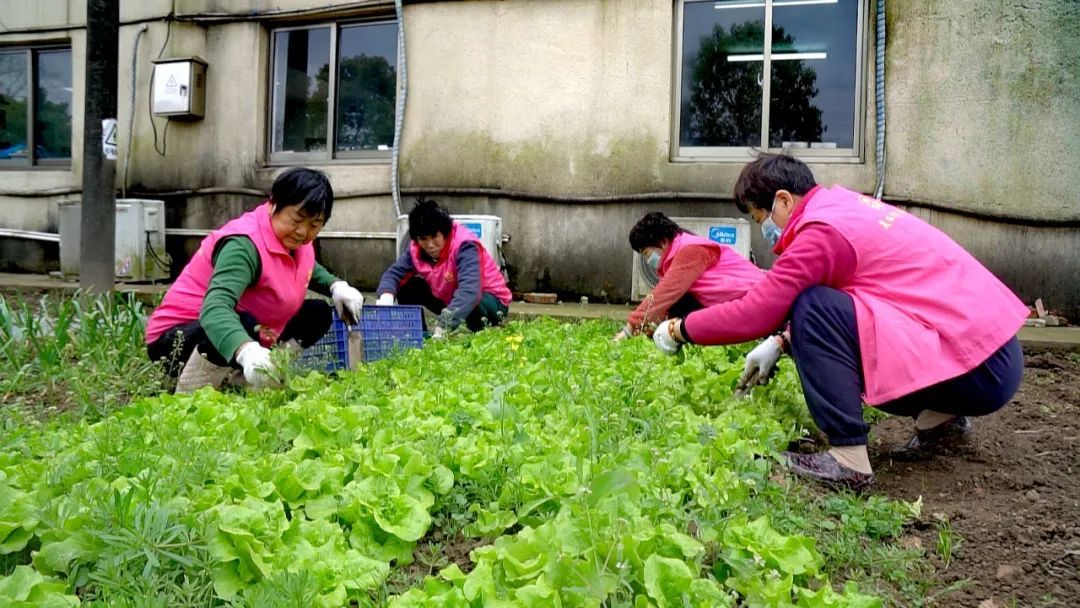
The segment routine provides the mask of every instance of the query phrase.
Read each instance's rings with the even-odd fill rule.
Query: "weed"
[[[951,563],[956,549],[959,547],[962,541],[954,532],[950,524],[947,520],[939,522],[937,534],[937,551],[942,560],[943,567],[947,569]]]
[[[130,294],[89,295],[76,294],[72,296],[43,296],[34,303],[21,297],[0,297],[0,386],[0,405],[15,405],[36,416],[66,413],[79,417],[99,418],[139,397],[157,394],[169,386],[169,380],[162,370],[147,358],[143,339],[146,315],[143,304]]]

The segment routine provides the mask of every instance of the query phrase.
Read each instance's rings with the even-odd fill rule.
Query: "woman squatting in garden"
[[[740,297],[764,277],[764,273],[732,248],[688,232],[661,212],[652,212],[640,219],[629,233],[630,246],[640,254],[643,261],[659,278],[657,285],[629,316],[626,324],[613,339],[619,340],[643,333],[651,336],[654,327],[669,316],[681,317],[705,307]]]
[[[440,317],[432,337],[442,337],[444,331],[456,328],[463,322],[473,332],[488,326],[501,325],[508,312],[512,296],[501,270],[473,233],[465,226],[453,220],[449,212],[433,200],[418,199],[408,216],[410,240],[409,246],[383,274],[379,284],[377,305],[410,304],[423,306]]]
[[[812,418],[829,439],[832,449],[814,454],[784,453],[794,473],[828,483],[861,490],[874,480],[866,448],[869,427],[863,419],[862,402],[889,413],[914,418],[915,432],[910,441],[892,451],[895,459],[916,459],[958,446],[973,432],[969,417],[987,415],[1004,406],[1018,389],[1023,371],[1022,351],[1016,335],[1029,309],[987,269],[943,232],[898,208],[839,186],[828,188],[817,185],[810,169],[803,162],[785,155],[763,155],[742,170],[733,192],[739,208],[754,217],[779,257],[768,274],[743,297],[661,323],[653,337],[658,347],[673,354],[682,343],[733,344],[773,334],[789,323],[790,347]],[[753,374],[765,382],[787,341],[780,335],[769,337],[748,356],[745,378]]]
[[[333,204],[333,190],[325,174],[313,170],[295,167],[279,176],[272,186],[269,199],[255,209],[232,220],[207,236],[147,322],[146,343],[150,359],[163,361],[170,374],[178,378],[176,392],[189,392],[206,385],[218,387],[238,369],[249,386],[256,388],[274,384],[269,347],[282,343],[297,352],[317,342],[328,330],[332,321],[330,305],[320,300],[304,300],[308,289],[331,298],[340,315],[348,321],[358,321],[363,295],[316,262],[313,241],[330,218]]]

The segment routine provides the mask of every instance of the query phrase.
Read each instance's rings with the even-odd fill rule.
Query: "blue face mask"
[[[771,213],[762,224],[761,227],[762,234],[765,239],[770,245],[770,247],[775,247],[779,241],[783,231],[772,219],[772,215]]]
[[[658,272],[658,268],[661,258],[660,254],[654,250],[645,260],[645,264],[655,273]]]

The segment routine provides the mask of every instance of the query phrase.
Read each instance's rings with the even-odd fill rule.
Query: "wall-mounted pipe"
[[[397,234],[393,232],[373,232],[351,231],[336,231],[324,230],[319,233],[319,238],[340,239],[377,240],[392,240],[397,238]],[[207,229],[167,228],[165,232],[167,236],[192,237],[204,237],[210,234],[213,230]]]
[[[654,192],[598,196],[545,194],[535,192],[476,187],[412,187],[400,189],[404,196],[414,195],[500,198],[532,202],[570,204],[615,204],[623,202],[710,202],[733,203],[730,195],[701,192]],[[955,202],[951,205],[907,197],[883,195],[882,199],[890,203],[916,207],[988,221],[1035,227],[1080,227],[1080,209],[1058,218],[1032,217],[996,211],[985,211]],[[199,189],[152,192],[129,192],[131,196],[137,198],[152,198],[224,194],[257,197],[266,197],[266,191],[234,187],[212,187]],[[0,196],[34,198],[80,194],[81,190],[76,188],[32,192],[0,191]],[[366,198],[391,195],[389,191],[335,192],[335,199]]]
[[[14,229],[0,228],[0,238],[15,238],[38,241],[60,243],[60,235],[56,233],[50,233],[34,231]]]
[[[148,24],[142,24],[139,29],[135,38],[131,64],[130,109],[126,136],[127,140],[121,186],[121,190],[122,198],[127,198],[127,187],[132,145],[134,132],[133,132],[136,108],[137,64],[139,43],[142,37],[148,29]]]

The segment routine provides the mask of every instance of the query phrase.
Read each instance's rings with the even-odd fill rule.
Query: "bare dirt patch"
[[[911,434],[910,420],[891,418],[875,426],[870,448],[877,475],[875,491],[911,501],[923,497],[925,515],[943,514],[960,540],[947,567],[937,549],[939,529],[932,525],[916,531],[944,586],[966,580],[959,590],[941,595],[935,605],[989,608],[1015,606],[1047,607],[1074,606],[1080,597],[1080,354],[1048,352],[1027,355],[1024,383],[1012,403],[994,415],[976,420],[976,442],[970,453],[913,464],[890,461],[888,447],[905,441]]]

